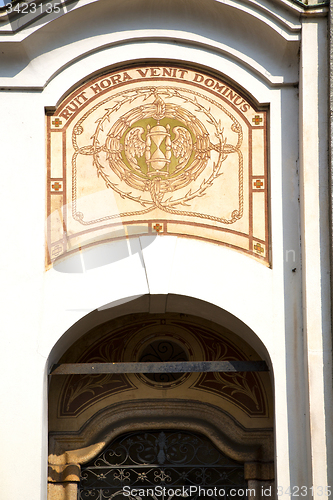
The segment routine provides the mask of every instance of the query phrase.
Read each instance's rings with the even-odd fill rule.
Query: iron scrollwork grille
[[[82,467],[81,480],[79,487],[78,500],[171,500],[173,490],[178,490],[178,498],[190,500],[225,500],[231,498],[238,500],[246,499],[246,482],[244,478],[244,466],[221,453],[206,437],[188,432],[164,431],[160,432],[136,432],[121,436],[114,441],[92,462]]]

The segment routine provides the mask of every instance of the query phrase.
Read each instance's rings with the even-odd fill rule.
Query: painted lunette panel
[[[48,136],[48,264],[63,262],[79,252],[89,249],[91,258],[94,247],[102,243],[145,235],[163,235],[168,234],[205,240],[240,250],[269,266],[267,174],[267,110],[257,109],[241,93],[228,83],[194,69],[154,65],[128,68],[124,70],[100,76],[84,84],[62,102],[52,117],[47,117]]]

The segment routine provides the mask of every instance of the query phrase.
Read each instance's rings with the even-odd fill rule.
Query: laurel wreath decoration
[[[170,214],[200,218],[231,225],[243,216],[243,157],[240,149],[243,137],[241,125],[230,112],[220,104],[205,96],[204,99],[219,107],[232,121],[231,130],[238,135],[236,146],[227,143],[220,120],[216,120],[211,111],[198,101],[198,97],[202,97],[200,93],[187,89],[177,89],[170,87],[143,87],[124,91],[106,99],[85,113],[73,128],[72,141],[75,152],[72,159],[73,193],[72,213],[74,219],[85,225],[122,217],[146,214],[157,208]],[[141,210],[111,215],[92,221],[84,221],[84,215],[77,211],[77,159],[80,154],[92,156],[97,175],[102,178],[106,186],[111,189],[123,199],[127,199],[141,206]],[[238,194],[239,204],[238,209],[233,211],[229,219],[180,209],[189,205],[193,199],[204,196],[217,178],[223,175],[222,164],[230,154],[238,154]],[[92,144],[81,147],[77,145],[77,137],[84,132],[83,123],[89,115],[112,99],[114,104],[106,109],[103,116],[96,121],[97,125],[92,137]],[[191,103],[196,113],[205,116],[206,122],[214,127],[217,143],[213,144],[203,123],[191,112],[179,105],[169,101],[175,98],[181,100],[184,104]],[[131,190],[121,189],[118,183],[114,182],[102,162],[101,155],[107,159],[110,169],[120,180],[131,188],[150,195],[150,199],[141,195],[134,195]],[[210,175],[194,190],[190,185],[206,169],[212,150],[218,154],[217,160],[213,163]],[[132,108],[112,123],[112,116],[125,105],[134,104],[140,97],[142,104]],[[173,128],[173,141],[169,125],[162,125],[164,119],[174,120],[186,126],[177,126]],[[153,128],[149,124],[146,130],[139,124],[151,117],[158,123]],[[168,171],[171,155],[177,158],[178,164],[173,171]],[[177,198],[175,193],[189,184],[189,191]],[[108,129],[107,140],[100,141],[100,136]],[[139,164],[140,158],[145,159],[145,170]],[[155,157],[151,152],[155,147]],[[146,101],[153,97],[153,102]],[[159,147],[164,144],[164,151]],[[168,198],[166,193],[172,193]],[[181,90],[187,94],[182,95]]]

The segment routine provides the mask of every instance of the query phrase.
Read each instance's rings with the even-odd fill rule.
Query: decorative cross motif
[[[257,179],[254,183],[254,187],[258,188],[259,189],[263,186],[263,182],[259,179]]]
[[[58,182],[54,182],[51,186],[54,191],[58,191],[62,189],[62,184]]]
[[[264,249],[260,243],[256,243],[254,246],[254,250],[259,253],[259,254],[264,253]]]
[[[61,254],[63,249],[61,245],[59,245],[55,246],[52,250],[52,255],[56,257]]]
[[[52,125],[56,126],[54,127],[60,127],[58,126],[62,125],[62,121],[60,120],[59,119],[59,118],[56,118],[53,122],[52,120]]]
[[[163,228],[162,225],[161,225],[158,223],[154,225],[153,228],[158,234]]]
[[[255,125],[259,125],[262,121],[262,117],[258,116],[260,115],[255,115],[253,119],[252,117],[252,121]]]

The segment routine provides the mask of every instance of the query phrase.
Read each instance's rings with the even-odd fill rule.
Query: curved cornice
[[[249,0],[213,0],[216,4],[220,4],[222,9],[224,5],[248,14],[261,21],[287,40],[294,40],[295,35],[300,31],[300,18],[306,16],[324,16],[328,11],[327,4],[305,5],[298,1],[294,0],[273,0],[269,1]],[[26,14],[14,12],[8,14],[6,8],[0,8],[0,40],[10,40],[18,42],[23,40],[46,25],[57,19],[71,14],[76,10],[83,8],[87,8],[90,4],[95,4],[104,0],[65,0],[61,3],[62,7],[60,13],[36,13]],[[12,4],[14,8],[19,4],[19,0],[15,0]],[[96,5],[95,12],[98,10]]]
[[[210,0],[205,6],[205,13],[200,21],[201,0],[193,0],[193,8],[188,10],[186,0],[177,19],[177,1],[173,0],[167,5],[162,2],[161,10],[167,12],[166,20],[159,15],[159,7],[153,8],[151,2],[147,4],[147,14],[143,3],[122,2],[116,1],[110,4],[103,0],[80,0],[72,2],[64,0],[63,5],[67,5],[68,12],[42,14],[37,19],[31,15],[12,13],[6,16],[5,9],[0,10],[0,43],[4,42],[3,59],[0,84],[2,88],[41,90],[57,75],[66,69],[89,58],[95,58],[98,52],[124,47],[125,63],[132,50],[126,51],[126,46],[142,44],[159,45],[158,51],[153,48],[147,57],[160,59],[165,44],[206,52],[223,57],[259,78],[262,82],[271,86],[296,85],[298,76],[293,62],[301,36],[302,18],[309,11],[284,0]],[[285,69],[281,63],[286,53],[290,59]],[[92,59],[92,72],[102,68],[100,60],[96,70]],[[314,13],[323,13],[323,7],[310,10]],[[126,14],[131,11],[133,5],[133,16],[127,19]],[[271,63],[278,51],[281,55],[276,58],[276,63]],[[104,61],[115,59],[113,53],[111,58],[104,57]],[[173,58],[171,50],[168,57]],[[12,5],[20,5],[15,1]],[[238,41],[243,39],[243,45]]]
[[[161,42],[166,43],[180,44],[185,47],[190,46],[211,51],[227,57],[244,67],[249,69],[265,82],[272,86],[279,86],[285,84],[285,78],[281,75],[273,75],[268,72],[267,69],[252,58],[241,52],[227,45],[202,36],[186,32],[177,31],[157,30],[152,29],[150,30],[141,30],[104,35],[111,40],[107,43],[95,46],[93,50],[89,50],[86,52],[80,52],[79,47],[77,57],[71,59],[65,62],[62,66],[58,68],[57,72],[49,76],[48,80],[44,83],[43,87],[68,66],[77,62],[99,51],[126,44]],[[289,84],[296,84],[298,81],[286,82]]]
[[[25,66],[17,75],[0,77],[0,85],[2,89],[13,88],[20,89],[27,88],[38,91],[42,90],[59,74],[74,65],[87,64],[83,62],[89,58],[93,58],[100,53],[122,46],[128,46],[139,47],[143,44],[148,44],[150,49],[146,46],[147,60],[163,60],[160,55],[164,51],[160,49],[168,45],[177,46],[177,54],[180,54],[178,47],[185,50],[192,49],[200,51],[204,50],[220,56],[246,70],[251,72],[264,83],[272,87],[279,87],[285,85],[294,85],[298,83],[297,77],[289,77],[282,74],[272,74],[261,64],[253,58],[230,46],[202,36],[186,32],[151,29],[117,33],[113,33],[90,39],[87,47],[78,42],[71,45],[71,52],[64,51],[61,55],[55,49],[53,60],[50,53],[42,53],[31,61],[27,61]],[[110,66],[98,65],[89,74],[95,71],[106,71]],[[134,58],[127,58],[133,51],[129,51],[125,59],[121,59],[123,64],[130,64]],[[169,52],[169,61],[176,60],[175,53]],[[189,61],[194,59],[190,58],[179,57],[180,61]],[[114,65],[121,64],[113,56]],[[192,61],[196,64],[202,65],[202,61]],[[103,62],[109,60],[104,53]],[[158,51],[152,44],[158,44]],[[87,73],[81,77],[87,79]],[[77,74],[81,74],[79,68]]]

